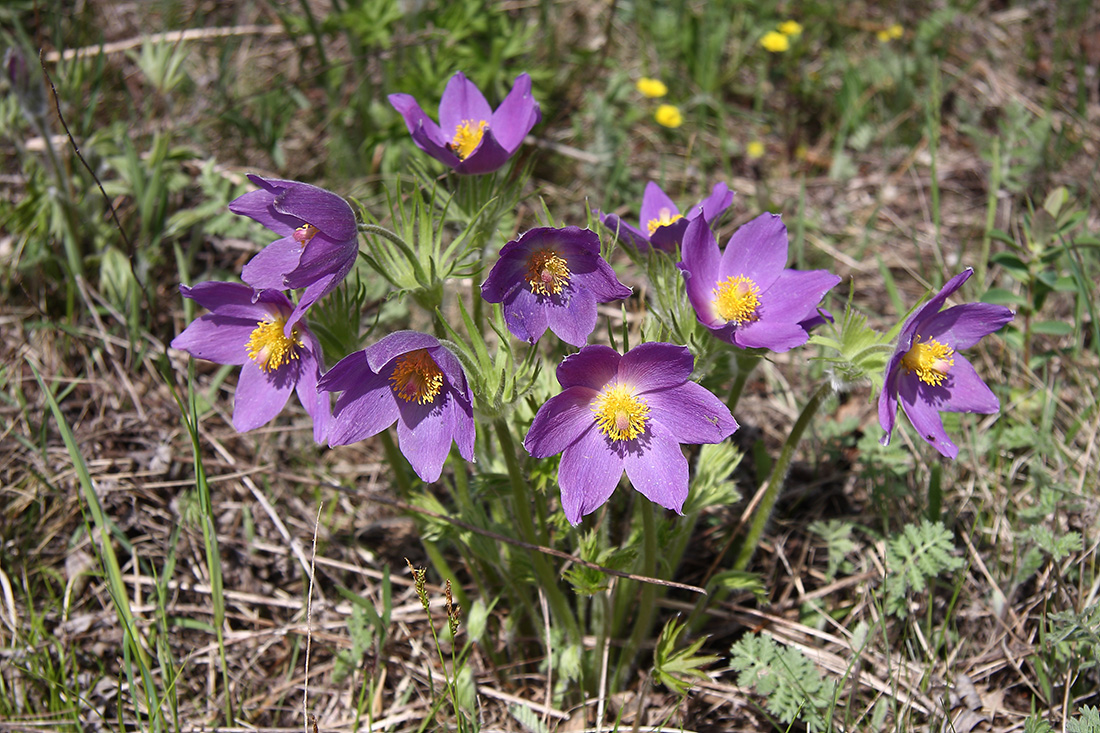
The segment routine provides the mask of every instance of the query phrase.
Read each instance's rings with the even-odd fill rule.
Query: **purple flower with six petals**
[[[181,285],[180,291],[183,296],[194,300],[211,312],[196,319],[172,341],[171,347],[189,352],[193,356],[217,363],[242,366],[236,392],[232,421],[236,431],[245,432],[266,424],[282,410],[291,392],[296,390],[299,400],[314,422],[314,439],[318,444],[324,441],[331,414],[329,398],[318,395],[317,386],[321,370],[321,346],[302,321],[293,326],[288,335],[283,328],[293,313],[293,305],[283,293],[277,290],[265,290],[255,293],[252,288],[241,284],[211,281],[190,287]]]
[[[720,443],[739,427],[725,404],[699,384],[689,381],[695,362],[687,348],[665,343],[643,343],[622,356],[608,346],[590,345],[565,358],[557,368],[557,378],[564,391],[548,400],[538,411],[523,444],[534,458],[545,458],[562,452],[558,475],[563,510],[569,522],[574,525],[606,502],[618,484],[624,471],[636,490],[657,504],[680,513],[688,493],[688,464],[679,444]]]
[[[504,317],[510,331],[517,339],[535,343],[548,327],[566,343],[582,347],[596,326],[598,304],[628,297],[632,291],[618,281],[613,270],[600,255],[600,238],[592,231],[575,227],[556,228],[544,227],[530,230],[501,249],[499,258],[482,286],[482,296],[487,302],[503,303]]]
[[[243,281],[257,290],[272,289],[278,290],[306,288],[286,323],[287,335],[309,307],[338,286],[354,265],[358,249],[356,217],[349,204],[341,197],[324,189],[300,182],[265,178],[250,173],[247,177],[261,189],[243,194],[228,205],[231,211],[254,219],[282,237],[267,246],[244,266],[242,276]]]
[[[636,228],[625,222],[615,214],[599,214],[601,222],[612,231],[617,231],[620,238],[630,241],[635,248],[643,250],[651,246],[671,253],[681,242],[688,225],[693,220],[701,217],[713,223],[731,204],[735,194],[723,183],[714,184],[711,195],[682,215],[670,198],[657,184],[651,181],[646,185],[641,206],[640,227]]]
[[[902,329],[896,349],[887,366],[884,386],[879,398],[879,419],[885,434],[881,441],[884,446],[888,444],[895,425],[899,399],[904,410],[917,432],[944,456],[955,459],[959,448],[946,434],[939,411],[991,414],[999,410],[999,400],[977,374],[973,365],[957,351],[973,346],[984,336],[996,331],[1014,318],[1013,312],[1003,306],[984,303],[961,304],[942,311],[945,301],[974,273],[970,267],[953,278],[927,303],[915,312]]]
[[[414,98],[407,94],[391,94],[388,98],[391,104],[402,116],[415,144],[423,151],[461,174],[486,174],[501,168],[519,147],[525,137],[541,118],[540,107],[531,95],[531,78],[525,73],[518,76],[512,89],[494,112],[478,87],[461,72],[457,72],[446,85],[439,107],[439,125],[428,117]]]
[[[684,236],[680,268],[686,281],[687,293],[700,322],[719,338],[742,348],[765,348],[779,353],[803,344],[809,339],[807,329],[820,323],[816,308],[824,294],[840,281],[840,277],[824,270],[802,271],[785,268],[788,252],[787,232],[779,215],[766,213],[738,228],[722,253],[705,219],[700,217],[690,222]]]
[[[329,392],[343,392],[337,400],[329,436],[330,445],[345,445],[373,436],[396,422],[400,448],[418,476],[427,483],[438,480],[453,439],[463,458],[472,462],[475,436],[470,390],[459,360],[433,336],[412,331],[399,331],[388,335],[368,348],[345,357],[323,376],[318,389]]]

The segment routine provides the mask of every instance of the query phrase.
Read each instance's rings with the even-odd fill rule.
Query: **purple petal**
[[[661,218],[662,211],[666,211],[671,216],[680,213],[678,208],[668,195],[654,182],[648,182],[644,191],[640,212],[640,229],[648,232],[648,225],[651,220]]]
[[[599,214],[601,222],[606,228],[615,233],[620,240],[624,240],[628,242],[637,249],[644,250],[650,246],[650,243],[648,235],[624,221],[618,216],[614,214],[603,214]]]
[[[571,267],[577,267],[572,273],[572,279],[576,285],[577,289],[590,293],[597,303],[604,303],[629,297],[633,292],[631,288],[624,285],[619,281],[613,269],[601,256],[578,258],[570,261]]]
[[[716,282],[723,282],[730,277],[745,276],[751,279],[763,292],[769,289],[782,272],[787,261],[788,251],[787,230],[779,215],[765,213],[740,227],[725,248],[717,274]]]
[[[453,132],[449,135],[445,134],[438,125],[425,114],[412,96],[405,94],[393,94],[388,97],[391,104],[403,117],[414,143],[422,150],[440,162],[452,168],[460,163],[460,159],[445,146],[453,139]]]
[[[895,425],[898,403],[898,393],[902,353],[895,353],[891,358],[887,368],[884,385],[880,393],[878,407],[879,422],[885,433],[880,442],[884,445],[888,445]]]
[[[944,385],[950,392],[950,397],[940,409],[952,412],[967,412],[985,414],[994,414],[1000,410],[999,400],[976,372],[969,360],[956,353],[954,357],[954,363],[950,370]]]
[[[242,280],[253,288],[283,290],[288,288],[286,276],[298,266],[303,253],[303,247],[289,235],[275,241],[265,247],[245,264],[241,273]]]
[[[584,386],[597,391],[601,389],[617,375],[621,356],[613,349],[605,345],[587,345],[576,353],[568,356],[557,366],[556,375],[560,385],[564,388],[575,386]]]
[[[300,218],[276,211],[272,206],[278,191],[273,192],[265,188],[247,192],[230,202],[228,207],[233,213],[251,218],[273,232],[281,236],[287,236],[304,223]]]
[[[471,396],[464,371],[458,358],[445,346],[440,345],[435,348],[429,348],[429,354],[438,367],[443,373],[447,382],[466,404],[470,404]]]
[[[618,369],[618,382],[631,387],[641,393],[670,388],[684,384],[694,369],[694,358],[686,347],[660,342],[647,342],[637,346],[622,356]]]
[[[956,306],[930,316],[916,327],[916,332],[925,339],[933,338],[957,350],[969,348],[976,344],[982,337],[998,330],[1014,318],[1014,313],[1004,306],[982,303],[969,303]]]
[[[809,335],[798,322],[787,322],[765,321],[760,320],[744,324],[727,332],[731,342],[742,348],[762,348],[777,352],[784,352],[802,345],[807,342]]]
[[[448,139],[453,139],[458,126],[469,120],[476,124],[481,121],[489,122],[492,116],[492,110],[482,93],[462,72],[457,72],[448,82],[441,99],[439,111],[440,126]]]
[[[332,392],[338,392],[350,389],[361,381],[374,374],[367,364],[365,351],[358,351],[343,358],[331,369],[321,376],[318,382],[318,390]]]
[[[503,149],[510,155],[516,151],[527,134],[541,118],[539,105],[533,98],[531,92],[531,78],[526,72],[517,77],[512,89],[492,116],[490,130]]]
[[[684,235],[682,249],[682,261],[679,266],[684,276],[687,294],[700,322],[712,328],[724,326],[726,322],[717,315],[714,305],[715,293],[721,261],[721,252],[705,218],[699,217],[690,222]]]
[[[578,524],[583,516],[593,512],[605,503],[614,491],[623,473],[623,458],[600,431],[594,429],[589,431],[564,451],[559,465],[558,480],[561,491],[562,508],[568,521],[574,526]]]
[[[388,363],[400,355],[419,349],[430,349],[440,346],[439,341],[433,336],[409,330],[404,330],[391,333],[365,350],[368,364],[373,372],[381,372]]]
[[[596,390],[580,386],[571,386],[551,398],[539,409],[524,440],[524,447],[534,458],[545,458],[560,453],[577,440],[586,432],[595,428],[596,424],[592,406],[592,402],[598,394]]]
[[[709,444],[723,441],[738,429],[738,425],[727,406],[708,390],[695,382],[688,381],[683,384],[669,389],[651,392],[643,395],[651,410],[652,419],[660,425],[664,431],[679,443],[696,444]]]
[[[589,336],[595,329],[597,318],[596,300],[591,293],[571,285],[556,296],[542,297],[540,305],[548,326],[560,339],[573,346],[580,347],[585,345]]]
[[[503,305],[503,312],[505,320],[510,332],[518,339],[532,344],[538,341],[549,326],[548,313],[548,308],[541,303],[538,296],[523,287],[515,287]]]
[[[902,374],[899,379],[899,397],[904,410],[917,433],[943,455],[954,460],[958,453],[958,446],[952,442],[947,435],[937,409],[921,395],[922,382],[914,374]]]
[[[307,331],[302,335],[307,347],[300,355],[300,374],[296,387],[296,392],[301,403],[314,424],[314,439],[316,444],[323,444],[326,440],[331,414],[331,400],[328,392],[320,393],[317,386],[320,375],[321,366],[317,357],[321,352],[320,344],[312,333]]]
[[[275,290],[267,290],[258,294],[252,288],[242,284],[216,281],[206,281],[190,287],[181,284],[180,291],[182,296],[192,299],[205,308],[222,316],[241,318],[258,321],[275,314],[285,317],[294,307],[285,295]]]
[[[285,405],[297,382],[298,362],[291,362],[271,372],[263,372],[253,361],[248,361],[243,364],[238,381],[232,419],[234,428],[239,432],[246,432],[266,424],[279,414]]]
[[[355,215],[349,204],[341,197],[327,190],[310,184],[294,181],[263,178],[254,174],[249,174],[249,180],[270,190],[282,189],[271,204],[275,212],[299,219],[312,225],[326,236],[335,241],[346,241],[357,237],[357,229]]]
[[[337,399],[333,419],[329,426],[328,441],[331,446],[350,444],[374,435],[387,428],[399,418],[398,399],[393,393],[387,377],[363,370],[359,381],[351,386]]]
[[[650,242],[653,247],[668,252],[674,252],[677,246],[681,244],[685,232],[689,224],[689,220],[685,218],[681,218],[669,224],[657,227],[650,238]]]
[[[507,162],[511,154],[501,146],[491,128],[486,128],[479,143],[469,156],[454,166],[455,172],[465,175],[482,175],[498,170]]]
[[[688,463],[678,442],[662,432],[659,425],[653,425],[653,430],[647,429],[643,449],[637,450],[636,445],[642,441],[634,441],[635,445],[626,449],[623,463],[627,476],[634,488],[654,503],[680,514],[688,493]]]
[[[194,357],[221,364],[242,365],[248,360],[248,342],[259,321],[255,318],[249,319],[232,318],[214,314],[207,314],[196,319],[181,333],[175,337],[171,343],[171,347],[190,353]]]
[[[454,428],[454,413],[446,404],[452,400],[446,391],[433,402],[423,405],[416,402],[398,402],[399,418],[397,422],[398,441],[401,450],[420,479],[431,484],[438,480],[451,446]]]
[[[734,194],[724,182],[713,185],[712,193],[690,212],[685,217],[689,219],[699,218],[700,214],[709,222],[715,222],[721,215],[733,202]]]
[[[939,292],[912,315],[901,331],[899,341],[909,343],[918,325],[922,323],[934,314],[940,311],[945,303],[947,298],[960,288],[973,274],[973,268],[968,268],[947,282]]]
[[[452,389],[450,393],[450,398],[447,403],[452,411],[451,423],[453,427],[453,438],[458,448],[460,454],[467,462],[475,462],[474,448],[476,435],[476,431],[472,408],[468,394],[464,396]]]
[[[341,284],[354,265],[356,259],[354,255],[342,263],[338,263],[338,269],[320,277],[309,284],[303,293],[289,318],[287,319],[284,330],[288,337],[293,328],[315,302],[334,290]]]

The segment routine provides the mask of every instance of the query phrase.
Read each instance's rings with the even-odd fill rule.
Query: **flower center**
[[[954,362],[953,358],[954,350],[946,345],[932,339],[922,342],[919,335],[915,337],[911,347],[902,358],[902,364],[910,373],[916,373],[919,379],[929,385],[938,386],[942,384]]]
[[[456,130],[453,140],[446,146],[461,160],[465,160],[479,145],[488,126],[488,122],[484,120],[464,120],[456,126]]]
[[[596,398],[592,407],[598,427],[607,436],[613,440],[632,440],[643,434],[650,409],[645,401],[635,396],[629,388],[619,383],[602,391]]]
[[[284,335],[285,317],[275,316],[263,321],[259,321],[257,327],[252,331],[247,345],[249,358],[257,364],[263,372],[269,372],[277,369],[288,362],[299,358],[298,350],[303,344],[297,327],[292,329],[292,336],[288,338]]]
[[[659,210],[659,216],[650,220],[647,224],[648,235],[652,236],[658,228],[669,225],[684,217],[680,213],[672,214],[671,210],[667,208],[663,208]]]
[[[311,224],[307,223],[298,228],[293,232],[292,237],[298,244],[304,248],[318,232],[318,228]]]
[[[718,316],[727,322],[733,322],[739,324],[755,320],[758,316],[757,312],[760,305],[759,294],[759,288],[751,278],[741,275],[735,277],[731,276],[713,290],[715,296],[713,303]]]
[[[528,260],[527,275],[527,280],[533,293],[543,295],[558,294],[569,283],[570,273],[567,260],[559,255],[555,250],[547,248],[539,250],[531,254]]]
[[[402,354],[398,359],[389,380],[395,393],[406,402],[416,401],[420,404],[427,404],[433,402],[443,387],[445,377],[425,348]]]

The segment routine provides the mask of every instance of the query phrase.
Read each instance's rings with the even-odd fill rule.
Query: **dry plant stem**
[[[536,545],[540,542],[529,510],[531,498],[528,494],[516,455],[516,449],[508,425],[499,419],[495,425],[503,456],[506,462],[514,497],[516,517],[522,534],[528,543]],[[583,639],[576,619],[558,584],[557,578],[543,554],[532,550],[530,558],[539,580],[545,591],[554,614],[560,622],[565,624],[567,634],[571,644],[580,645]]]
[[[650,633],[654,618],[657,598],[657,585],[645,583],[641,585],[638,610],[630,637],[620,655],[610,689],[618,692],[625,676],[634,665],[643,640],[650,638]],[[642,533],[643,547],[643,574],[654,577],[657,569],[657,532],[655,514],[656,510],[651,501],[641,501],[641,510],[643,525]]]
[[[307,594],[306,622],[307,626],[305,658],[305,677],[303,685],[303,721],[305,733],[309,733],[310,717],[308,704],[309,684],[309,670],[311,651],[312,629],[312,595],[315,575],[314,575],[318,529],[319,525],[323,502],[319,502],[313,535],[309,582]]]

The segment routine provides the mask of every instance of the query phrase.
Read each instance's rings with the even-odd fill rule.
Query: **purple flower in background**
[[[573,526],[608,500],[625,471],[634,488],[656,504],[680,513],[688,493],[688,464],[679,444],[720,443],[739,427],[727,407],[707,389],[689,380],[695,361],[686,347],[653,342],[639,345],[622,356],[608,346],[590,345],[565,358],[557,368],[557,378],[564,390],[540,407],[523,444],[534,458],[545,458],[562,452],[558,475],[563,511]]]
[[[887,365],[884,387],[879,397],[879,419],[885,434],[881,442],[887,446],[895,426],[899,398],[906,415],[921,437],[947,458],[957,458],[958,448],[947,436],[938,412],[968,412],[990,414],[999,411],[999,401],[979,376],[971,363],[957,352],[974,345],[984,336],[996,331],[1014,318],[1013,312],[1002,306],[983,303],[962,304],[940,311],[946,301],[974,272],[969,268],[947,282],[937,295],[916,311],[903,327],[894,353]]]
[[[785,268],[788,251],[787,233],[780,216],[766,213],[739,227],[722,253],[705,219],[701,217],[692,221],[685,232],[682,250],[683,261],[679,265],[685,278],[688,295],[700,322],[719,338],[742,348],[765,348],[779,353],[803,344],[809,339],[807,329],[819,324],[821,319],[816,309],[824,294],[840,281],[840,277],[824,270],[802,271]]]
[[[686,215],[682,215],[674,203],[656,183],[650,181],[645,189],[641,206],[640,227],[636,229],[613,214],[599,214],[601,222],[612,231],[617,231],[619,237],[628,240],[638,249],[653,247],[671,252],[680,244],[688,224],[693,220],[701,217],[712,223],[731,205],[734,195],[724,183],[715,184],[709,197],[690,209]]]
[[[264,290],[257,293],[248,286],[234,283],[209,281],[191,287],[180,285],[180,291],[183,296],[194,300],[211,312],[196,319],[172,341],[171,347],[189,352],[192,356],[221,364],[238,365],[242,367],[237,386],[232,421],[236,431],[245,432],[266,424],[282,410],[292,390],[297,392],[299,400],[314,422],[314,440],[318,443],[324,442],[331,414],[329,398],[318,395],[317,386],[321,370],[321,346],[302,321],[293,326],[287,335],[284,328],[294,309],[287,296],[277,290]]]
[[[530,76],[525,73],[518,76],[512,89],[494,112],[479,89],[460,71],[450,79],[443,93],[439,108],[439,125],[428,117],[414,98],[407,94],[391,94],[388,98],[391,104],[402,116],[415,144],[423,151],[461,174],[485,174],[501,168],[519,147],[525,137],[541,118],[540,106],[532,97]]]
[[[337,399],[333,422],[328,435],[330,445],[345,445],[373,436],[396,422],[400,448],[418,476],[427,483],[438,480],[453,439],[463,458],[472,463],[475,435],[470,392],[462,367],[456,357],[433,336],[412,331],[399,331],[388,335],[367,349],[345,357],[321,378],[319,390],[344,393]]]
[[[254,219],[282,237],[267,246],[244,266],[242,276],[243,281],[257,290],[271,289],[280,290],[306,288],[286,325],[287,335],[309,307],[316,301],[336,288],[353,267],[358,250],[356,217],[349,204],[340,196],[310,184],[276,179],[266,179],[250,173],[247,177],[261,189],[240,196],[228,205],[231,211]]]
[[[501,249],[499,258],[481,287],[483,297],[487,302],[502,303],[505,320],[511,333],[518,339],[534,344],[548,327],[562,340],[574,346],[583,346],[596,326],[598,304],[628,297],[632,291],[618,281],[613,270],[600,255],[600,238],[592,231],[575,227],[556,228],[544,227],[530,230]]]

